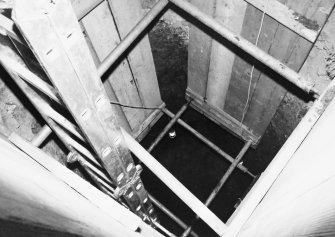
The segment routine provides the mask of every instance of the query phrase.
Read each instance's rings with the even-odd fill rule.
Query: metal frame
[[[129,33],[101,64],[98,68],[98,75],[102,76],[119,58],[124,56],[125,52],[131,47],[134,42],[147,28],[168,5],[170,2],[219,34],[233,44],[252,56],[259,61],[270,68],[301,89],[317,98],[319,94],[310,83],[299,74],[292,70],[276,59],[261,50],[240,36],[233,33],[218,23],[211,17],[203,13],[191,4],[184,0],[160,0],[146,15]],[[176,115],[164,108],[163,112],[172,119],[152,144],[148,150],[151,152],[167,132],[175,123],[178,123],[188,130],[215,151],[221,155],[231,163],[230,167],[223,176],[218,184],[206,201],[205,205],[201,203],[166,170],[148,153],[128,134],[122,130],[122,133],[130,150],[137,155],[140,160],[161,179],[180,197],[191,206],[192,210],[197,213],[195,220],[200,216],[209,226],[220,235],[224,234],[227,226],[206,208],[209,205],[236,167],[255,178],[240,162],[243,156],[250,146],[252,141],[246,142],[243,148],[235,159],[230,156],[191,127],[180,118],[183,113],[187,108],[188,104],[185,104]],[[69,136],[64,130],[68,131],[81,140],[85,140],[74,125],[56,112],[51,110],[46,106],[39,106],[35,103],[36,107],[43,111],[44,117],[51,127],[67,146],[71,152],[70,158],[74,157],[85,167],[101,189],[112,196],[114,195],[114,189],[110,178],[105,175],[100,168],[100,165],[89,151]],[[61,104],[59,99],[54,92],[52,88],[24,67],[13,64],[5,58],[0,56],[1,63],[11,72],[18,75],[53,100]],[[197,234],[191,231],[192,225],[188,226],[176,217],[153,197],[149,195],[154,204],[161,209],[168,215],[178,224],[185,229],[183,236],[187,236],[190,232],[195,237]],[[44,127],[41,131],[33,140],[33,145],[38,146],[47,138],[51,131],[49,127]],[[11,30],[7,29],[8,35],[17,40],[21,40]],[[86,9],[82,15],[83,17],[97,5],[93,4],[91,9]],[[166,181],[166,176],[172,179]],[[176,184],[181,190],[176,190]],[[101,2],[97,0],[97,4]]]

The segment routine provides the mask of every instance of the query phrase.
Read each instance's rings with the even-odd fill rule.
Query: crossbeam
[[[171,191],[175,193],[186,205],[190,207],[192,211],[196,213],[208,226],[220,236],[223,235],[226,229],[226,225],[213,213],[197,198],[180,182],[167,170],[149,153],[131,136],[125,130],[121,129],[123,135],[127,146],[138,159],[145,165],[164,183],[169,187]]]
[[[101,77],[123,54],[130,46],[143,32],[153,21],[158,15],[162,12],[169,2],[166,0],[159,0],[154,6],[142,19],[138,24],[134,26],[130,32],[127,35],[113,51],[104,59],[98,67],[98,72]]]
[[[194,129],[189,125],[181,119],[178,119],[177,122],[182,126],[207,145],[212,149],[215,151],[230,162],[232,163],[234,162],[234,158],[232,157],[217,146],[201,134]],[[237,168],[238,168],[243,172],[248,173],[251,177],[255,178],[256,176],[251,173],[246,167],[241,164],[238,164]],[[164,107],[163,111],[165,114],[172,118],[175,116],[172,112],[165,108]]]
[[[209,196],[206,200],[205,205],[208,207],[212,202],[215,198],[221,189],[233,172],[243,157],[244,155],[250,147],[253,141],[249,140],[250,141],[246,142],[242,149],[237,156],[234,161],[230,166],[218,183]],[[191,225],[183,232],[182,237],[187,237],[190,233],[192,229],[192,225],[199,219],[199,216],[196,216]]]
[[[304,77],[279,61],[256,46],[244,38],[240,35],[234,33],[219,23],[212,17],[204,13],[199,9],[185,0],[168,0],[178,7],[199,21],[203,24],[216,32],[221,36],[237,47],[241,49],[283,77],[304,91],[318,97],[319,93],[313,86],[313,84],[309,83]]]
[[[177,113],[169,122],[163,129],[161,132],[154,141],[148,149],[148,152],[151,153],[151,152],[158,144],[163,138],[170,129],[177,121],[182,115],[186,110],[187,109],[190,102],[190,100],[187,104],[183,105],[179,111]]]

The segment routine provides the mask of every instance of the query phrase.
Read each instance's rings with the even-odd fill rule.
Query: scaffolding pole
[[[230,166],[218,183],[212,192],[207,199],[205,203],[206,206],[208,207],[215,198],[223,186],[226,182],[237,166],[251,145],[252,144],[252,140],[248,140],[250,141],[246,142],[242,149],[237,156],[234,161]],[[187,237],[190,233],[192,229],[193,224],[199,219],[199,216],[196,216],[192,222],[184,232],[183,231],[182,237]]]
[[[187,123],[180,119],[178,119],[177,122],[186,129],[207,145],[212,149],[215,151],[230,162],[232,163],[234,162],[234,158],[222,150],[220,148],[210,141],[205,137],[194,129],[189,125]],[[256,176],[251,173],[246,167],[241,164],[238,164],[237,167],[238,168],[243,172],[248,173],[251,177],[255,178]],[[164,107],[163,111],[165,114],[172,118],[175,116],[172,112],[165,108]]]
[[[148,152],[151,153],[152,151],[158,144],[163,138],[166,134],[182,115],[186,110],[187,109],[189,104],[192,101],[190,101],[181,107],[181,108],[173,117],[170,121],[164,128],[151,145],[148,149]]]
[[[185,0],[168,0],[178,7],[190,15],[195,18],[206,26],[213,30],[234,45],[250,55],[295,85],[304,91],[308,93],[312,93],[316,97],[318,97],[319,93],[314,87],[314,84],[309,82],[301,75],[279,61],[250,42],[239,35],[234,33],[219,23],[212,17],[204,13],[199,9]]]
[[[219,235],[223,235],[226,229],[226,225],[212,212],[197,198],[180,182],[167,170],[149,153],[130,135],[123,129],[121,129],[123,135],[127,146],[132,152],[139,159],[164,183],[194,212],[214,231]]]
[[[154,6],[139,22],[137,25],[135,25],[127,35],[119,44],[101,63],[98,67],[98,74],[101,76],[115,63],[130,46],[143,32],[153,21],[163,10],[167,5],[169,2],[166,0],[159,0]]]

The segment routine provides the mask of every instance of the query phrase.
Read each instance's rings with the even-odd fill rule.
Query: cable
[[[120,107],[123,107],[136,109],[140,109],[155,110],[163,110],[163,108],[157,107],[148,107],[138,106],[126,105],[118,102],[110,101],[110,104],[122,106]]]
[[[247,100],[244,107],[241,120],[240,122],[241,130],[242,130],[243,123],[247,110],[249,106],[249,105],[251,90],[252,79],[255,66],[253,65],[250,73],[250,77],[249,81],[248,92]],[[255,44],[257,47],[258,43],[262,29],[264,21],[265,13],[265,8],[262,15],[262,17],[261,22]]]

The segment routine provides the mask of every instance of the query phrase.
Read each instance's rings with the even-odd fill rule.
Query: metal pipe
[[[237,165],[238,165],[242,158],[249,148],[251,146],[252,142],[250,139],[248,142],[246,142],[244,146],[228,169],[218,183],[207,199],[205,203],[206,206],[209,206],[216,196],[221,189],[232,173],[235,169]],[[186,229],[182,235],[182,237],[186,237],[190,234],[193,225],[199,218],[200,217],[196,216],[191,225]]]
[[[176,223],[181,227],[184,229],[188,228],[187,227],[187,225],[180,219],[176,216],[168,209],[161,203],[155,198],[151,195],[149,193],[149,198],[155,206],[156,206],[163,212],[168,216]],[[190,234],[194,237],[199,237],[199,235],[192,230]]]
[[[40,91],[41,91],[45,94],[50,98],[60,104],[62,104],[60,100],[56,95],[53,90],[52,86],[51,86],[33,73],[22,65],[17,62],[11,58],[2,54],[0,56],[0,61],[3,66],[7,68],[11,71],[18,75],[25,81]]]
[[[189,102],[182,106],[181,108],[170,121],[161,132],[154,141],[148,149],[148,152],[151,153],[151,152],[163,138],[165,135],[177,121],[182,115],[186,110],[188,107],[188,106],[191,101],[189,101]]]
[[[58,135],[62,137],[64,142],[65,142],[86,157],[97,166],[103,169],[93,156],[86,148],[82,146],[74,140],[66,133],[62,130],[60,126],[56,125],[52,127],[54,128],[54,129],[58,134]],[[96,175],[98,175],[96,181],[99,181],[106,188],[113,192],[114,192],[113,184],[110,180],[110,178],[99,169],[97,168],[89,162],[88,162],[80,156],[78,157],[77,157],[80,164],[85,168],[89,169]],[[155,198],[152,195],[148,194],[150,199],[157,207],[174,221],[181,227],[185,229],[188,226],[176,216],[162,204]],[[195,237],[200,237],[193,231],[192,230],[191,235]]]
[[[154,6],[132,29],[127,35],[119,44],[102,62],[98,67],[98,74],[101,76],[112,66],[129,47],[136,39],[152,22],[163,10],[167,5],[169,2],[166,0],[159,0]]]
[[[84,142],[86,142],[86,139],[81,135],[79,131],[80,131],[79,128],[72,123],[56,111],[49,105],[46,103],[44,104],[40,104],[37,108],[42,111],[45,115],[46,117],[50,118],[58,124],[64,128],[80,140]]]
[[[38,147],[41,145],[52,132],[52,131],[49,127],[48,125],[44,125],[41,130],[37,133],[31,141],[32,145]]]
[[[234,158],[220,149],[220,148],[210,141],[205,137],[190,126],[187,123],[180,119],[178,119],[177,122],[186,129],[192,133],[199,139],[219,154],[230,162],[232,163],[234,162]],[[241,164],[238,164],[237,168],[246,173],[247,173],[254,178],[255,177],[246,167]],[[163,111],[165,114],[172,118],[174,117],[174,114],[170,111],[168,109],[164,108]]]
[[[101,170],[96,167],[89,162],[80,155],[76,153],[75,159],[68,162],[78,161],[80,164],[86,171],[99,188],[104,192],[115,199],[114,192],[115,190],[111,181],[109,177]],[[99,163],[98,164],[94,158],[93,160],[93,155],[87,155],[91,153],[83,147],[78,143],[74,141],[71,137],[61,130],[61,127],[56,124],[54,124],[53,128],[59,136],[62,136],[68,147],[76,148],[86,155],[89,159],[89,160],[93,161],[95,165],[102,169]],[[160,209],[165,213],[173,220],[182,227],[185,228],[188,226],[184,223],[156,199],[151,195],[149,195],[150,200]],[[52,131],[46,124],[42,130],[46,130],[50,134]],[[191,235],[195,237],[199,237],[196,233],[192,231]],[[38,146],[37,144],[33,144],[31,145]]]
[[[239,35],[234,33],[222,25],[217,22],[214,18],[204,13],[199,9],[185,0],[168,0],[201,22],[205,25],[213,30],[219,34],[231,43],[256,59],[276,72],[301,89],[307,92],[315,95],[319,95],[319,92],[315,90],[314,85],[308,82],[304,77],[288,67],[281,62],[265,52],[256,46]]]
[[[176,235],[175,235],[168,230],[160,224],[158,222],[154,221],[153,220],[153,224],[158,228],[166,235],[170,237],[176,237]]]
[[[140,160],[164,183],[188,206],[190,207],[192,211],[196,213],[201,219],[219,235],[223,235],[227,227],[217,216],[213,213],[196,197],[180,182],[167,170],[149,153],[130,135],[123,129],[121,127],[121,131],[125,140],[126,145],[135,156]]]

